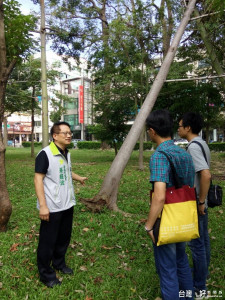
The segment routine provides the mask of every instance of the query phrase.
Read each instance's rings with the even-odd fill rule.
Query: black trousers
[[[39,242],[37,252],[37,263],[40,276],[40,279],[44,281],[50,281],[56,279],[56,273],[54,269],[60,269],[66,266],[65,261],[65,255],[70,242],[72,229],[73,215],[73,206],[67,210],[54,213],[50,213],[49,221],[41,221],[40,229]]]

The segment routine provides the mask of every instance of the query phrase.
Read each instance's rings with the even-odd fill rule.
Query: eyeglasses
[[[63,134],[66,138],[67,135],[71,137],[73,136],[73,133],[71,132],[60,132],[57,134]]]
[[[178,125],[178,129],[180,127],[185,127],[182,125]]]

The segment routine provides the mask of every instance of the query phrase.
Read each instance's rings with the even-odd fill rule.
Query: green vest
[[[46,175],[43,180],[46,203],[48,207],[50,212],[56,212],[66,210],[70,208],[76,204],[73,184],[72,181],[72,172],[71,167],[70,152],[67,156],[68,162],[64,156],[60,152],[54,143],[55,142],[51,142],[51,144],[42,150],[45,151],[49,161],[49,166]],[[39,202],[37,206],[39,209]]]

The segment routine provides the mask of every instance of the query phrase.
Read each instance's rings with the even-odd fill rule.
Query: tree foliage
[[[183,43],[179,50],[179,56],[181,59],[188,58],[189,62],[193,63],[197,61],[203,62],[212,67],[208,69],[208,74],[211,74],[216,71],[218,76],[222,74],[218,74],[217,66],[219,65],[220,73],[223,73],[224,67],[224,63],[225,55],[224,57],[225,37],[225,29],[224,18],[225,14],[224,9],[224,1],[217,0],[219,1],[213,0],[215,1],[199,1],[196,7],[194,17],[188,28],[186,35],[186,39],[184,39]],[[223,80],[223,90],[225,86],[225,82]]]
[[[40,79],[41,75],[40,64],[40,59],[34,59],[32,56],[26,59],[28,60],[23,61],[18,65],[14,69],[10,76],[6,92],[6,99],[5,108],[6,114],[11,114],[15,112],[20,112],[31,111],[32,103],[32,94],[34,91],[34,97],[40,95],[41,84]],[[39,108],[36,100],[35,102],[35,109]]]
[[[187,2],[189,11],[194,8],[195,1],[185,1],[179,2],[172,0],[161,0],[159,7],[152,1],[131,0],[127,1],[117,0],[88,1],[84,0],[76,1],[69,0],[65,1],[54,0],[49,2],[54,5],[54,21],[51,22],[53,37],[53,48],[61,54],[69,55],[78,59],[80,55],[85,55],[93,70],[95,88],[94,92],[97,129],[99,133],[109,134],[110,125],[115,125],[114,114],[119,113],[118,118],[125,122],[142,103],[145,98],[149,101],[149,105],[155,101],[155,94],[150,96],[148,92],[152,84],[153,91],[158,88],[161,84],[154,85],[153,81],[166,55],[176,30],[176,25],[184,11]],[[221,101],[219,95],[220,87],[202,82],[196,83],[192,82],[186,84],[180,83],[166,84],[157,105],[167,106],[176,113],[181,113],[184,108],[190,107],[190,97],[195,101],[193,108],[203,111],[208,110],[207,101]],[[194,64],[197,60],[212,63],[211,57],[202,42],[202,36],[198,32],[197,21],[193,20],[186,31],[178,57],[185,63],[174,65],[174,72],[175,76],[181,75],[186,78],[189,63]],[[116,159],[104,180],[100,193],[94,199],[102,201],[106,198],[109,206],[116,207],[115,201],[118,188],[118,183],[129,151],[127,145],[131,148],[142,129],[135,122]],[[197,7],[200,14],[213,11],[210,7],[210,2],[198,1]],[[149,112],[150,108],[145,105],[136,119],[144,126],[144,109]],[[197,73],[211,74],[210,68],[203,68]],[[222,46],[222,34],[218,31],[218,46]],[[160,73],[160,81],[166,75]],[[220,51],[216,50],[216,56],[220,56]],[[216,49],[216,39],[213,47]],[[121,111],[116,109],[121,106]],[[164,69],[168,69],[164,64]]]
[[[95,85],[94,96],[96,103],[94,108],[96,113],[95,122],[104,128],[101,134],[102,139],[109,140],[109,130],[113,139],[126,135],[126,121],[132,118],[134,113],[140,107],[148,92],[161,64],[161,58],[165,56],[175,31],[176,24],[184,13],[185,5],[173,0],[161,0],[159,5],[152,1],[131,0],[127,1],[109,0],[98,1],[76,0],[48,0],[49,11],[53,14],[49,22],[51,33],[53,49],[67,60],[67,56],[71,56],[79,60],[80,55],[86,57],[93,72],[93,77]],[[202,17],[200,19],[207,31],[208,37],[222,66],[224,61],[224,1],[218,0],[210,1],[198,1],[196,7]],[[177,57],[185,62],[174,65],[173,78],[186,77],[189,63],[193,64],[197,61],[211,65],[210,59],[197,26],[197,21],[194,17],[186,31]],[[171,90],[179,94],[169,98],[175,101],[185,98],[190,99],[190,88],[197,96],[200,85],[188,83],[189,88],[183,88],[184,83],[166,84],[170,87],[175,86]],[[195,75],[207,75],[212,74],[212,67],[195,70]],[[121,111],[118,117],[118,125],[114,120],[114,115],[120,105]],[[179,107],[179,103],[174,102],[173,107]],[[219,89],[220,87],[216,82],[213,86]],[[123,121],[124,126],[117,126]],[[118,132],[117,137],[112,132]],[[108,124],[115,125],[114,129]],[[167,106],[166,99],[163,106]],[[199,111],[204,111],[203,106]],[[163,101],[161,97],[159,105]],[[104,138],[103,132],[107,133]]]
[[[143,2],[141,1],[85,1],[50,1],[53,7],[58,7],[54,12],[54,17],[50,23],[53,34],[53,49],[60,54],[69,55],[79,59],[80,54],[85,54],[92,67],[93,76],[95,85],[94,91],[95,105],[94,109],[96,114],[95,123],[100,124],[96,128],[92,128],[92,132],[97,130],[102,141],[113,142],[115,139],[121,141],[127,133],[127,127],[126,122],[134,117],[138,109],[145,98],[150,86],[149,75],[149,69],[154,66],[154,57],[155,53],[160,51],[160,33],[158,36],[158,30],[159,26],[154,21],[157,11],[150,1]],[[100,135],[99,128],[104,128]]]
[[[10,76],[9,84],[8,84],[6,92],[6,101],[5,106],[7,114],[11,114],[14,112],[21,112],[30,111],[34,108],[40,114],[40,108],[37,97],[41,95],[41,59],[30,56],[15,68]],[[66,95],[63,95],[58,91],[52,88],[61,77],[61,72],[57,70],[61,65],[57,63],[47,67],[47,85],[51,94],[49,98],[49,104],[53,109],[50,113],[50,117],[53,122],[60,121],[62,114],[66,112],[66,110],[63,105],[63,102],[68,102],[72,100]]]
[[[171,82],[165,83],[159,95],[155,108],[165,108],[170,110],[176,122],[185,112],[190,111],[199,112],[204,118],[206,127],[213,129],[213,126],[215,126],[215,120],[218,116],[223,108],[224,99],[220,90],[218,82],[206,82],[200,81]],[[194,74],[204,74],[210,71],[206,68],[206,64],[204,64],[204,71],[201,66],[194,70],[193,69],[193,65],[188,65],[185,61],[177,62],[175,61],[171,67],[169,72],[168,78],[182,78],[186,77],[188,72],[194,72]],[[211,65],[207,65],[208,67]]]
[[[54,90],[53,93],[54,94],[50,97],[50,101],[49,101],[52,108],[52,109],[50,112],[50,120],[54,123],[60,121],[63,114],[66,114],[67,110],[67,109],[65,106],[66,103],[71,103],[73,100],[67,95],[63,95],[58,91]]]
[[[1,49],[0,54],[0,64],[1,68],[0,75],[0,79],[3,85],[0,100],[0,104],[1,114],[0,123],[4,115],[5,106],[5,96],[6,86],[8,79],[14,68],[16,64],[21,63],[23,59],[29,55],[32,51],[37,50],[37,41],[32,37],[31,31],[34,31],[36,27],[36,23],[37,19],[31,15],[23,15],[20,11],[18,2],[13,0],[7,0],[1,3],[1,9],[2,13],[1,18],[1,26],[2,34],[0,42]]]
[[[161,0],[159,6],[153,1],[130,0],[126,1],[103,1],[69,0],[65,1],[59,0],[49,1],[54,16],[50,21],[53,36],[53,49],[60,54],[71,56],[77,59],[82,55],[86,56],[93,70],[95,104],[94,108],[96,116],[94,122],[100,125],[90,129],[104,141],[123,139],[127,132],[126,122],[132,119],[145,98],[149,90],[161,64],[161,57],[165,56],[175,30],[175,25],[180,19],[186,7],[175,0]],[[173,78],[186,77],[191,68],[189,64],[198,61],[211,65],[210,58],[206,54],[206,50],[197,27],[197,21],[193,20],[188,27],[183,38],[182,44],[179,50],[178,59],[182,59],[184,63],[174,64],[174,71],[170,72]],[[221,64],[224,60],[224,26],[222,19],[224,15],[222,1],[213,1],[198,2],[197,7],[201,15],[208,14],[200,20],[203,22]],[[187,105],[183,105],[183,110],[189,108],[205,112],[204,108],[205,104],[201,101],[193,101],[197,106],[190,105],[190,92],[195,100],[201,93],[201,99],[210,86],[205,87],[201,84],[189,83],[166,84],[158,105],[168,107],[176,114],[180,107],[180,99],[187,99]],[[212,67],[195,70],[195,75],[212,74]],[[217,94],[220,88],[218,84],[211,85],[212,90],[218,89]],[[169,87],[171,92],[165,90]],[[165,94],[170,96],[165,99]]]
[[[9,77],[13,70],[16,64],[20,62],[25,56],[35,48],[36,41],[34,40],[29,32],[35,29],[36,25],[36,18],[33,16],[24,16],[20,11],[18,2],[13,0],[4,0],[6,1],[0,0],[0,167],[1,171],[0,176],[0,231],[5,231],[12,209],[6,185],[5,160],[5,148],[2,135],[2,126],[5,110],[5,98],[6,88]]]
[[[4,17],[5,37],[7,58],[7,62],[9,63],[16,58],[18,62],[18,60],[28,56],[33,51],[37,50],[37,40],[33,38],[32,31],[35,31],[36,27],[37,18],[32,15],[23,15],[20,10],[20,5],[17,1],[13,0],[5,0],[3,5],[4,9]]]

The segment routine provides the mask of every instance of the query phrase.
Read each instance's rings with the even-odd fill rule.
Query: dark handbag
[[[222,204],[223,191],[221,187],[218,185],[213,185],[211,180],[211,182],[210,187],[208,193],[208,205],[211,209],[212,208],[216,206],[221,206]]]
[[[213,185],[212,180],[211,181],[207,197],[208,201],[208,207],[212,208],[216,206],[221,206],[222,204],[223,192],[222,188],[218,185]],[[206,162],[208,165],[208,163],[205,151],[201,143],[196,141],[194,141],[190,143],[195,143],[199,145],[203,153]]]
[[[153,233],[155,240],[155,244],[157,245],[159,233],[160,226],[161,220],[161,218],[157,218],[153,227]]]

